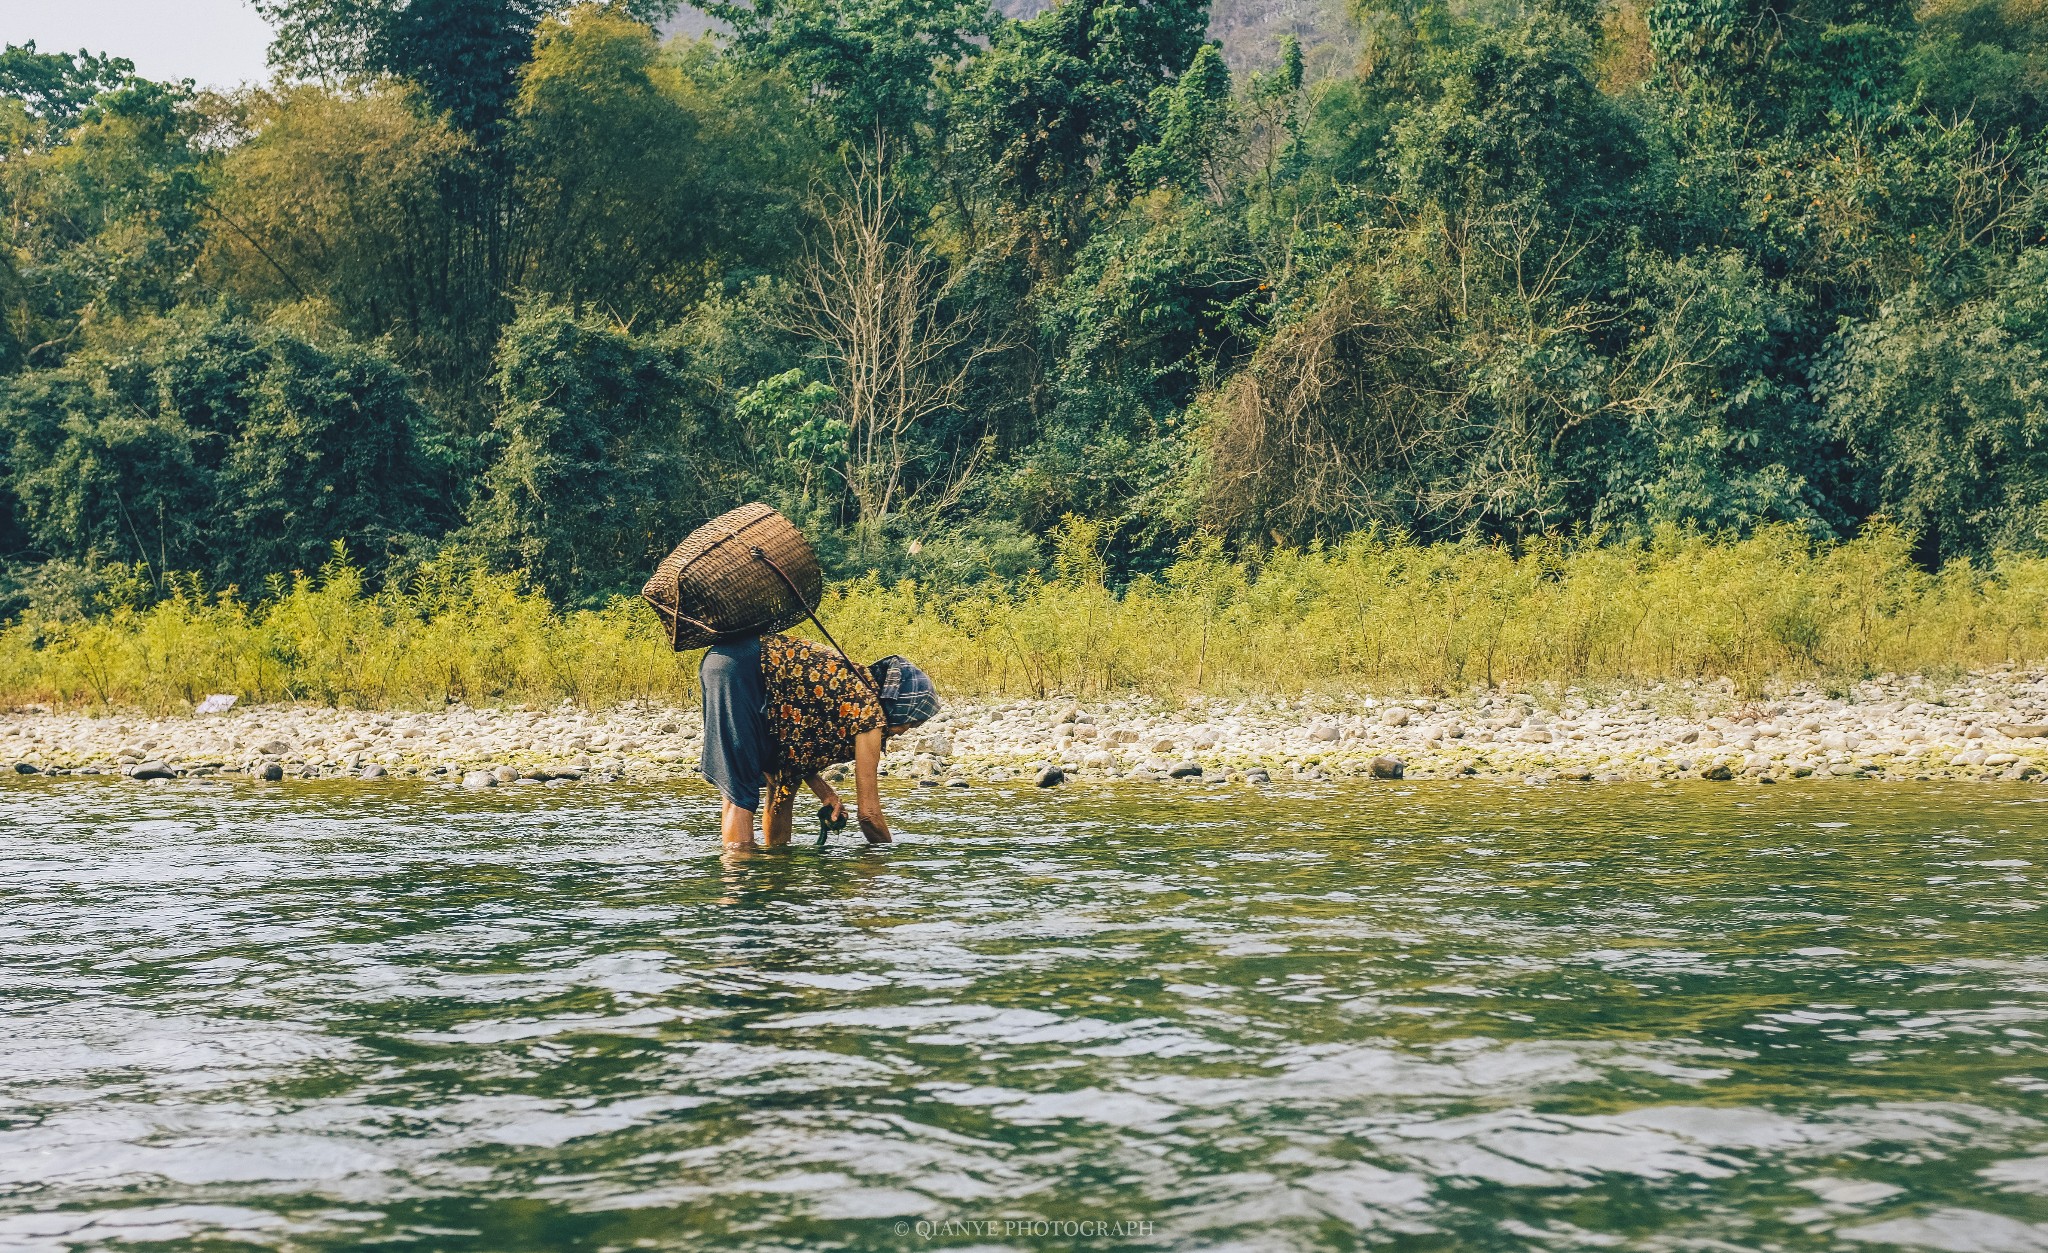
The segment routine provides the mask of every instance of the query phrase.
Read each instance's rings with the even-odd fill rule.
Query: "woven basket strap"
[[[835,650],[877,698],[878,707],[882,704],[880,691],[865,667],[853,661],[811,609],[806,608],[806,615],[818,628]],[[806,600],[791,578],[758,545],[751,548],[752,555],[766,564],[788,587],[799,606],[806,606]]]
[[[720,633],[708,624],[678,612],[674,617],[678,625],[686,624],[710,636],[715,636]]]

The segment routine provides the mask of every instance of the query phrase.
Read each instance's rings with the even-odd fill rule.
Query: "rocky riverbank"
[[[1476,694],[1457,699],[1322,696],[1290,701],[1203,699],[1172,703],[1136,698],[959,702],[892,749],[884,768],[927,786],[1110,780],[1172,784],[1259,784],[1288,779],[1495,777],[1527,782],[1701,779],[1772,782],[1797,778],[2040,779],[2048,758],[2048,674],[2011,667],[1947,681],[1888,676],[1834,696],[1810,689],[1748,702],[1723,685],[1677,685],[1630,693]],[[698,718],[692,710],[629,703],[606,711],[454,708],[430,712],[380,712],[277,705],[166,717],[16,710],[0,718],[0,761],[20,774],[123,775],[146,781],[223,775],[274,781],[305,778],[412,778],[478,788],[521,785],[565,786],[689,776],[698,763]]]

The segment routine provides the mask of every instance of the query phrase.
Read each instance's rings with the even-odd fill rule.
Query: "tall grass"
[[[1357,688],[1452,692],[1479,686],[1630,683],[1723,676],[1756,693],[1783,682],[1934,670],[2048,657],[2048,558],[2012,557],[1928,573],[1913,566],[1904,536],[1878,528],[1844,544],[1816,545],[1780,529],[1729,542],[1673,533],[1643,544],[1427,545],[1366,533],[1329,548],[1275,553],[1254,564],[1199,546],[1162,575],[1116,591],[1105,586],[1088,525],[1069,524],[1054,577],[1019,588],[935,594],[914,584],[858,580],[830,588],[822,613],[856,657],[896,652],[919,659],[951,694],[1248,693]],[[0,701],[175,708],[215,691],[247,699],[416,708],[450,701],[606,705],[633,698],[694,702],[695,656],[670,653],[645,607],[623,598],[603,610],[559,613],[515,577],[473,572],[435,576],[407,589],[369,592],[357,571],[337,562],[318,577],[300,577],[257,602],[183,592],[145,606],[122,605],[80,622],[25,619],[0,631]]]

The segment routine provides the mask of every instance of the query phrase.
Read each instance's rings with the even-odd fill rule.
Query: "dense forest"
[[[718,0],[700,6],[715,34],[662,39],[674,6],[645,0],[567,7],[540,0],[258,0],[277,32],[272,83],[225,95],[140,79],[119,59],[11,46],[0,58],[0,539],[10,611],[88,607],[108,581],[261,593],[341,545],[376,580],[454,563],[524,571],[561,606],[627,594],[690,526],[747,499],[769,499],[809,525],[835,569],[946,586],[1024,578],[1059,558],[1048,536],[1086,526],[1114,584],[1194,552],[1295,548],[1371,527],[1428,541],[1791,529],[1824,539],[1895,525],[1922,566],[2048,546],[2048,11],[2025,0],[1597,0],[1361,6],[1326,41],[1259,40],[1243,4],[1219,45],[1203,0],[1067,0],[1019,21],[978,0]]]

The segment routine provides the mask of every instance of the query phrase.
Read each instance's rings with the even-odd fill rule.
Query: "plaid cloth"
[[[878,687],[886,721],[889,726],[903,726],[926,721],[938,712],[941,705],[934,686],[926,673],[902,657],[892,655],[874,663],[869,669]]]

